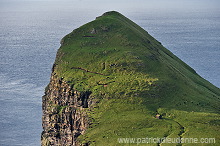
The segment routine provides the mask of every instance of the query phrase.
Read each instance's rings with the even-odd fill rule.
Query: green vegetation
[[[85,135],[80,135],[79,140],[83,143],[89,143],[92,145],[120,145],[117,138],[129,138],[159,137],[204,138],[216,138],[216,145],[220,145],[220,111],[219,107],[220,101],[220,89],[210,83],[202,78],[191,68],[165,48],[156,40],[140,27],[122,15],[114,11],[108,12],[89,23],[82,26],[66,36],[62,40],[62,44],[57,54],[55,65],[55,72],[60,78],[62,77],[77,90],[82,92],[91,91],[91,96],[95,98],[98,102],[94,108],[90,109],[86,109],[92,123]],[[162,115],[164,119],[156,119],[155,116],[158,113]],[[167,145],[162,143],[161,145]]]
[[[67,106],[58,106],[56,107],[57,109],[58,114],[61,114],[66,107],[69,107]]]

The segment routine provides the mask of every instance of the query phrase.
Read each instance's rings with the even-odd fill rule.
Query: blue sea
[[[216,0],[159,0],[155,2],[148,0],[107,0],[105,1],[97,0],[10,0],[0,0],[0,146],[40,146],[41,124],[42,109],[41,104],[41,97],[44,93],[44,88],[49,82],[51,70],[61,38],[76,28],[88,22],[93,20],[98,16],[109,10],[117,10],[141,26],[164,45],[168,49],[189,65],[196,70],[197,73],[218,87],[220,87],[220,8],[219,10],[220,2]]]

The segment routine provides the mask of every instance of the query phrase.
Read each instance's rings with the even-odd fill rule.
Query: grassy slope
[[[82,26],[63,38],[62,45],[57,54],[55,72],[70,84],[73,84],[75,89],[82,91],[91,91],[93,96],[99,102],[93,110],[86,109],[93,123],[85,135],[79,138],[84,142],[89,142],[95,145],[118,145],[117,138],[124,137],[132,137],[136,138],[149,137],[215,137],[217,141],[220,137],[219,135],[220,129],[220,112],[219,108],[220,100],[220,90],[202,78],[191,68],[175,56],[152,37],[147,32],[131,21],[117,12],[109,12],[91,22]],[[164,119],[160,120],[153,118],[157,112],[164,115]]]

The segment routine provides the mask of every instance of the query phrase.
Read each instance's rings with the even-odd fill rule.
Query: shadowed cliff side
[[[78,145],[76,140],[78,136],[84,133],[89,123],[88,118],[84,110],[86,108],[90,107],[91,103],[91,100],[89,100],[90,92],[79,92],[72,89],[72,86],[68,85],[62,78],[57,78],[57,76],[52,73],[51,79],[49,84],[46,89],[45,95],[43,97],[43,114],[42,123],[44,131],[42,133],[42,146],[57,145],[62,145],[69,146]]]

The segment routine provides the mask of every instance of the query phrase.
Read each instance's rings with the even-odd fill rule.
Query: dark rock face
[[[42,146],[54,145],[65,146],[75,146],[80,144],[77,141],[77,137],[85,132],[88,126],[89,122],[88,118],[84,110],[90,106],[92,102],[91,103],[90,96],[91,92],[83,92],[74,91],[72,86],[68,85],[62,78],[60,79],[57,78],[56,75],[52,74],[50,82],[46,89],[45,94],[42,99],[43,103],[42,107],[43,111],[42,123],[43,129],[41,141]]]

